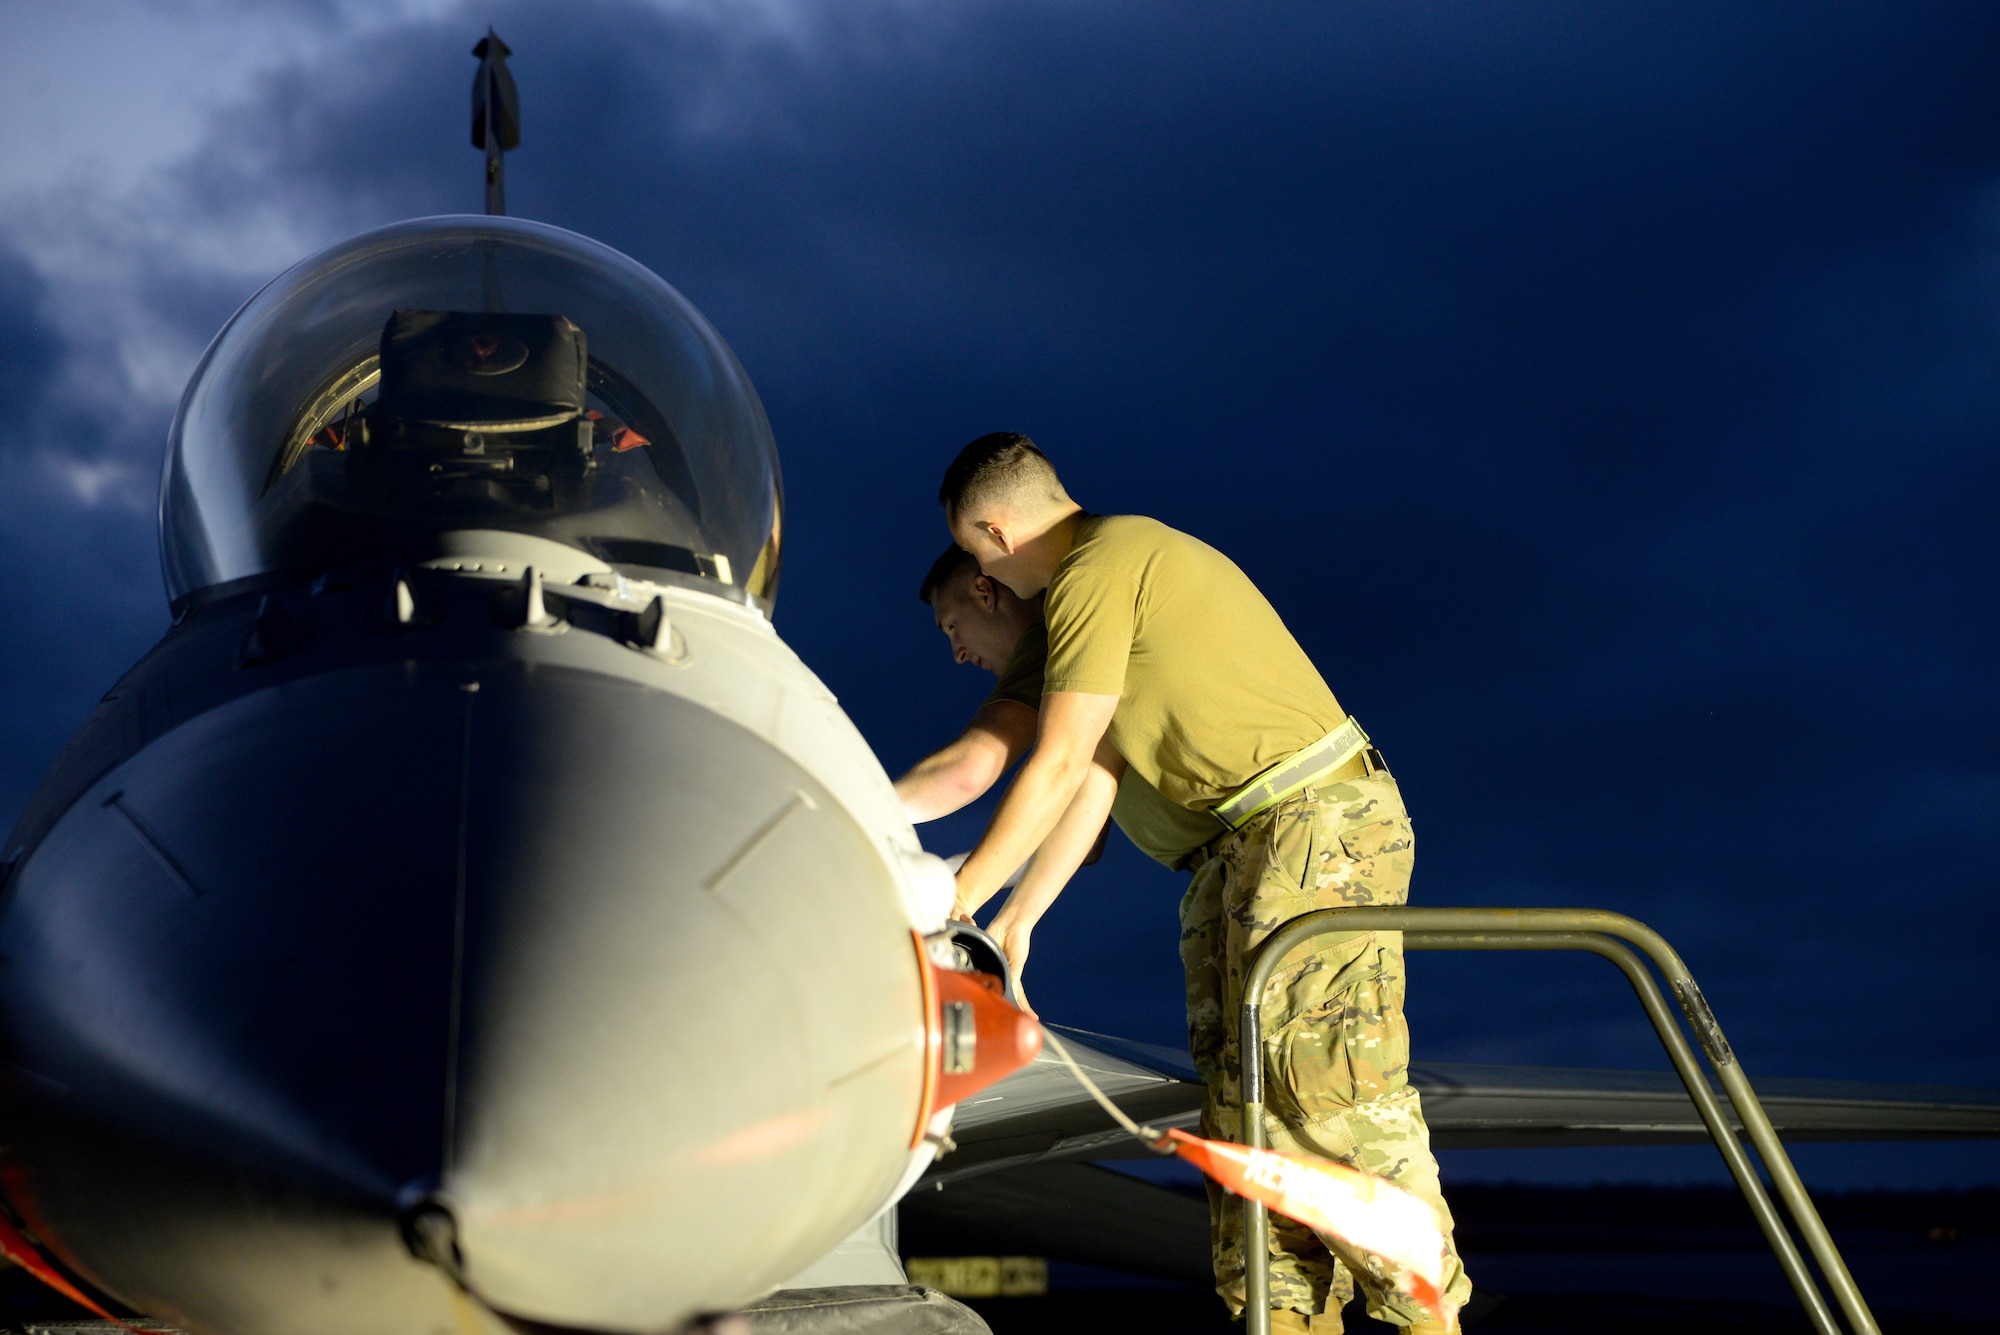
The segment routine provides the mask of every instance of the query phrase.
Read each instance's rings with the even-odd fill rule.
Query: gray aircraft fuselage
[[[350,543],[332,562],[193,585],[166,637],[107,694],[40,787],[8,843],[0,911],[0,1044],[4,1044],[5,1194],[25,1224],[81,1275],[131,1306],[207,1332],[378,1335],[503,1327],[504,1319],[601,1330],[658,1330],[758,1298],[895,1200],[930,1156],[916,1149],[929,1061],[920,934],[940,928],[950,877],[917,844],[880,766],[832,697],[776,635],[757,600],[716,579],[639,570],[516,525],[430,519],[379,547]],[[518,221],[439,220],[477,246],[584,244]],[[319,450],[313,468],[360,468],[356,455]],[[381,245],[439,246],[418,224]]]

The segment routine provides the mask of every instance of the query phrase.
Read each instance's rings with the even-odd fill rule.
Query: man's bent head
[[[971,663],[997,676],[1010,658],[1022,634],[1040,618],[1039,601],[1025,601],[981,570],[973,555],[954,545],[937,558],[920,587],[920,599],[932,607],[936,625],[948,637],[956,663]]]

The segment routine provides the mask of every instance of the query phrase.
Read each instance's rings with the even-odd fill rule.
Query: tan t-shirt
[[[1182,869],[1196,851],[1221,836],[1225,830],[1215,817],[1205,812],[1195,811],[1168,800],[1128,763],[1121,778],[1110,816],[1127,838],[1142,852],[1171,869]]]
[[[1045,623],[1037,621],[1021,636],[985,702],[1012,701],[1039,711],[1042,696],[1047,650],[1047,629]]]
[[[1045,609],[1049,645],[1044,690],[1116,695],[1120,698],[1107,735],[1129,765],[1170,800],[1204,812],[1262,771],[1323,737],[1346,717],[1334,695],[1267,600],[1233,562],[1197,539],[1142,516],[1087,517],[1049,584]]]
[[[1121,780],[1111,813],[1112,819],[1140,851],[1170,868],[1181,868],[1194,852],[1221,835],[1223,829],[1214,817],[1170,802],[1128,765]],[[1042,697],[1047,647],[1047,628],[1039,621],[1022,635],[985,703],[1003,700],[1012,701],[1039,710]]]

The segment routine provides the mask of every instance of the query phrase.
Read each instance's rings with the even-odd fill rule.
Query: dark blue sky
[[[470,44],[490,20],[513,46],[527,129],[508,170],[512,209],[621,247],[689,294],[731,342],[767,402],[791,499],[778,628],[835,690],[893,772],[950,736],[985,686],[952,664],[912,590],[946,535],[933,498],[940,468],[965,439],[998,428],[1033,434],[1088,508],[1153,514],[1231,553],[1262,586],[1400,774],[1421,839],[1415,895],[1422,904],[1587,904],[1627,911],[1661,928],[1691,962],[1751,1073],[2000,1085],[2000,989],[1992,962],[2000,784],[1996,578],[2000,570],[2000,12],[1989,5],[1189,4],[490,5],[209,4],[187,26],[110,58],[183,69],[122,84],[121,119],[44,79],[34,166],[0,180],[0,820],[9,820],[92,701],[164,628],[150,496],[174,396],[208,334],[265,279],[311,250],[371,224],[479,205],[478,156],[464,143]],[[1419,1058],[1658,1066],[1636,1008],[1604,965],[1573,959],[1423,956],[1412,965]],[[1182,882],[1122,848],[1077,882],[1038,935],[1030,986],[1049,1017],[1166,1043],[1182,1040],[1173,912]],[[1822,1182],[2000,1180],[2000,1154],[1987,1147],[1802,1154]],[[1704,1152],[1569,1161],[1462,1155],[1457,1172],[1556,1176],[1707,1173]],[[14,64],[88,42],[38,17]],[[946,853],[977,835],[965,818],[925,832]]]

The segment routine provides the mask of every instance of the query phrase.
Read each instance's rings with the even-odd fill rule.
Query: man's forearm
[[[1117,794],[1117,774],[1100,763],[1094,764],[1048,837],[1042,842],[1017,886],[992,921],[991,931],[1006,947],[1016,934],[1027,935],[1050,907],[1096,847]]]
[[[953,813],[983,795],[1000,774],[1000,763],[961,740],[925,758],[895,782],[895,790],[909,820],[918,824]]]
[[[1032,746],[1037,724],[1037,712],[1010,699],[985,703],[957,740],[922,760],[895,783],[895,791],[912,823],[920,823],[950,814],[982,796],[1019,756]]]
[[[958,872],[958,908],[969,913],[976,910],[999,889],[1011,869],[1025,861],[1051,832],[1080,786],[1088,765],[1063,756],[1042,757],[1032,756],[1004,797],[990,827]]]
[[[1047,838],[1082,784],[1117,703],[1117,697],[1053,692],[1045,697],[1037,745],[1001,803],[991,825],[958,873],[957,911],[970,914],[995,893],[1009,872],[1021,863]]]

